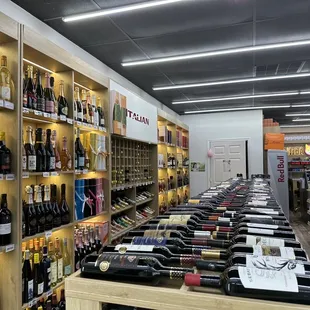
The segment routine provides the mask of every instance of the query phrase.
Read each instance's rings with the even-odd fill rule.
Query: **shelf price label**
[[[14,244],[10,244],[5,247],[5,252],[10,252],[14,250],[15,249],[15,245]]]
[[[43,172],[43,177],[49,177],[50,175],[50,173],[48,172]]]
[[[85,174],[89,173],[88,172],[88,169],[83,169],[82,173]]]
[[[52,235],[52,230],[48,230],[50,231],[46,231],[45,234],[46,239],[50,238]]]
[[[49,113],[44,112],[43,115],[45,118],[51,118],[51,114]]]
[[[6,177],[7,182],[8,181],[12,181],[16,179],[15,178],[14,174],[7,174]]]
[[[24,179],[29,178],[29,172],[23,172],[22,175],[23,180]]]
[[[50,119],[57,120],[58,120],[58,115],[56,113],[52,113],[50,117],[52,118]]]
[[[66,121],[67,119],[65,115],[60,115],[60,120],[62,121]]]
[[[0,174],[0,180],[1,182],[4,178],[4,175],[2,174]]]
[[[69,118],[67,118],[67,123],[71,125],[73,124],[73,119]]]
[[[43,112],[35,110],[34,113],[36,116],[43,116]]]
[[[79,121],[78,121],[75,123],[79,126],[81,126],[83,124]]]
[[[99,131],[106,132],[106,128],[101,126],[99,126]]]
[[[56,171],[52,172],[51,171],[51,176],[59,176],[59,173]]]
[[[23,108],[23,113],[25,114],[29,114],[30,112],[31,111],[27,108]]]
[[[14,104],[12,102],[6,101],[4,99],[4,107],[10,110],[14,110]]]

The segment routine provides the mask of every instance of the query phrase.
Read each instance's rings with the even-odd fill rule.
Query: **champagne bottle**
[[[43,132],[42,128],[37,128],[36,131],[36,140],[35,144],[36,160],[36,171],[38,172],[42,172],[46,171],[46,151],[43,142]]]
[[[94,124],[94,116],[92,107],[90,91],[87,91],[86,100],[87,116],[87,122],[91,124]]]
[[[35,88],[36,94],[36,100],[37,110],[44,112],[45,112],[46,109],[45,104],[45,100],[44,91],[42,85],[41,75],[40,70],[37,70],[36,75],[36,84]]]
[[[32,135],[33,130],[31,126],[27,126],[26,131],[27,137],[25,145],[26,154],[27,158],[27,167],[28,171],[33,172],[31,171],[36,171],[37,166],[36,159],[36,152],[33,144]]]
[[[30,185],[25,187],[26,195],[25,214],[25,216],[26,236],[31,236],[36,234],[37,232],[37,217],[36,212],[33,201],[33,189]]]
[[[75,153],[76,157],[75,169],[83,170],[85,166],[85,151],[82,144],[80,140],[80,131],[78,127],[76,130]]]
[[[27,69],[27,75],[28,77],[26,86],[23,97],[23,107],[30,109],[36,109],[37,107],[36,98],[34,89],[33,74],[33,66],[28,66]]]
[[[49,171],[55,171],[56,165],[56,159],[54,150],[53,145],[51,141],[51,129],[47,129],[46,132],[46,142],[45,146],[46,154],[46,170]]]
[[[11,173],[12,158],[11,152],[9,148],[7,148],[5,141],[5,132],[1,131],[0,132],[0,173],[3,174],[7,174]]]
[[[58,115],[59,106],[58,99],[57,101],[56,96],[54,90],[55,81],[54,77],[50,77],[50,85],[52,97],[54,104],[54,111],[53,113],[57,115]]]
[[[57,261],[57,282],[61,282],[63,279],[63,260],[60,243],[60,239],[58,238],[56,238],[55,241],[55,253]]]
[[[50,84],[50,74],[46,72],[45,75],[45,86],[44,90],[45,104],[45,111],[48,113],[55,113],[55,103],[53,93]]]
[[[82,89],[81,101],[82,105],[83,117],[82,121],[85,123],[89,122],[88,121],[89,116],[87,112],[88,108],[87,107],[86,90]]]
[[[61,226],[61,215],[57,201],[57,187],[55,184],[51,184],[50,189],[51,187],[51,202],[53,213],[53,228]]]
[[[57,295],[55,293],[54,295],[53,293],[52,298],[51,310],[59,310],[58,305],[57,299]]]
[[[7,57],[3,55],[1,58],[0,77],[0,99],[7,100],[5,101],[9,101],[13,100],[11,98],[12,91],[11,93],[11,74],[7,66]]]
[[[61,184],[61,200],[59,206],[60,206],[61,220],[61,224],[64,225],[69,224],[70,222],[70,216],[69,207],[66,200],[66,184]]]
[[[64,238],[63,241],[63,257],[64,273],[64,277],[68,277],[71,273],[71,265],[70,256],[68,251],[68,247],[67,238]]]
[[[23,277],[23,302],[24,303],[31,301],[33,299],[34,295],[33,296],[34,291],[33,274],[31,269],[30,260],[30,254],[29,250],[25,250],[25,255],[23,267],[23,271],[22,271],[24,279]]]
[[[81,122],[83,121],[83,107],[80,99],[79,92],[79,87],[75,87],[74,95],[74,99],[76,107],[76,117],[78,118],[74,119]]]
[[[56,130],[53,130],[52,133],[51,139],[55,156],[55,168],[57,171],[62,170],[62,166],[61,159],[58,149],[57,140],[57,135]]]
[[[22,145],[22,171],[27,171],[27,154],[25,146],[25,142],[23,136],[24,138],[24,131],[22,131],[22,136],[23,140]]]
[[[99,126],[99,115],[96,104],[96,96],[94,95],[92,95],[92,107],[93,119],[93,123],[95,126]]]
[[[97,102],[97,107],[99,119],[99,126],[104,127],[105,127],[105,120],[104,109],[103,109],[101,97],[98,97]]]
[[[67,117],[68,117],[69,106],[64,94],[64,82],[62,79],[60,82],[60,91],[58,99],[58,115],[63,115]]]
[[[52,287],[56,286],[58,278],[57,263],[57,259],[54,252],[53,242],[49,242],[49,257],[51,268],[51,287]]]
[[[52,230],[53,226],[53,211],[52,206],[50,200],[50,186],[48,185],[41,185],[42,196],[44,197],[43,200],[43,206],[45,214],[45,230]]]
[[[35,206],[37,218],[37,222],[38,232],[44,232],[45,230],[45,212],[42,201],[42,191],[41,186],[37,185],[35,187],[34,185],[35,199],[34,197],[35,202]]]
[[[46,292],[50,290],[51,282],[51,262],[49,257],[48,256],[48,250],[46,245],[44,245],[43,248],[43,257],[40,263],[41,272],[43,276],[44,284],[44,292]]]
[[[2,246],[7,245],[11,243],[11,232],[12,214],[10,210],[8,209],[7,198],[7,194],[1,194],[0,215],[0,246]]]

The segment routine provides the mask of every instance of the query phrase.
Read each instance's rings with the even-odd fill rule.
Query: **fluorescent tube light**
[[[290,106],[293,108],[300,107],[310,107],[310,104],[295,104]]]
[[[89,91],[90,91],[92,90],[76,82],[74,82],[75,85],[85,89]]]
[[[31,61],[27,59],[23,58],[23,62],[24,61],[35,66],[48,72],[52,74],[54,74],[56,73],[51,70],[42,66],[38,65],[38,64]]]
[[[303,73],[299,74],[284,75],[276,76],[264,77],[252,78],[248,78],[238,79],[228,80],[209,82],[192,84],[174,85],[171,86],[153,87],[153,91],[168,90],[178,89],[189,88],[204,87],[209,86],[213,86],[224,85],[242,83],[252,82],[265,81],[275,80],[290,79],[308,77],[310,77],[310,73]]]
[[[213,102],[231,100],[251,99],[254,98],[265,98],[283,96],[292,96],[302,94],[302,93],[298,91],[293,91],[295,92],[272,93],[261,94],[255,95],[238,96],[228,97],[218,97],[202,99],[193,100],[181,101],[177,101],[171,103],[173,104],[183,104],[194,103]]]
[[[92,18],[120,13],[138,10],[145,9],[152,7],[171,4],[183,1],[187,1],[185,0],[160,0],[156,1],[152,1],[135,4],[118,7],[113,8],[104,10],[100,10],[92,12],[73,15],[61,18],[65,22],[70,22],[75,21]]]
[[[240,111],[249,110],[268,109],[284,108],[288,108],[291,106],[289,105],[279,105],[277,106],[265,106],[249,107],[231,108],[218,109],[202,110],[190,111],[186,111],[183,113],[188,114],[207,113],[221,112]]]
[[[299,119],[301,118],[297,119],[294,119],[291,121],[296,122],[309,121],[310,121],[310,119],[309,118],[305,119]]]
[[[306,114],[298,113],[286,113],[288,114],[285,114],[285,116],[290,117],[307,116],[310,116],[310,113],[304,113]]]
[[[185,55],[167,57],[138,61],[128,62],[122,63],[122,66],[133,66],[146,65],[158,63],[170,62],[200,58],[212,57],[217,56],[234,54],[257,51],[266,50],[278,49],[288,47],[294,47],[299,46],[310,45],[310,40],[304,40],[302,41],[297,41],[281,43],[252,46],[230,49],[213,51],[200,53]]]
[[[310,125],[280,125],[280,128],[285,128],[300,127],[310,127]]]

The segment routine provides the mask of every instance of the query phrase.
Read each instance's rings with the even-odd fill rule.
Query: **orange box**
[[[264,149],[267,150],[274,149],[279,150],[283,150],[284,148],[284,134],[276,133],[267,133],[265,134]]]

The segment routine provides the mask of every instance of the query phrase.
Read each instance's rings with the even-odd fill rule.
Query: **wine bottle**
[[[61,200],[59,206],[60,206],[61,220],[61,224],[64,225],[69,224],[70,222],[70,216],[69,207],[66,200],[66,184],[61,184]]]
[[[57,201],[57,187],[55,184],[51,184],[50,189],[51,187],[51,202],[53,213],[53,228],[61,226],[61,213],[59,209],[59,207]]]
[[[25,254],[23,268],[22,272],[23,274],[23,293],[24,293],[22,297],[24,303],[31,301],[33,299],[34,295],[33,296],[34,291],[33,274],[31,269],[30,260],[30,255],[29,250],[25,250]]]
[[[30,109],[36,109],[37,107],[36,98],[34,89],[33,74],[33,66],[28,66],[27,69],[27,78],[28,76],[27,82],[24,93],[23,98],[23,107]]]
[[[13,100],[11,98],[11,74],[7,66],[7,57],[3,55],[1,58],[0,77],[0,99],[7,100],[5,101],[9,101]]]
[[[79,242],[77,232],[79,230],[76,230],[74,236],[74,242],[75,246],[74,253],[74,263],[75,269],[74,267],[75,271],[76,271],[80,269],[80,254],[78,248],[78,244]]]
[[[31,171],[36,171],[37,164],[36,163],[36,154],[35,149],[33,144],[32,135],[33,130],[31,126],[27,126],[26,129],[27,138],[26,140],[25,147],[27,159],[27,167],[28,171],[33,172]]]
[[[79,91],[79,87],[75,87],[74,95],[74,99],[77,109],[76,116],[77,114],[76,118],[77,116],[76,120],[80,122],[84,121],[83,120],[83,108],[80,98]]]
[[[63,136],[63,146],[60,153],[61,165],[61,170],[64,171],[68,171],[72,169],[72,158],[67,147],[67,137],[65,136]]]
[[[99,251],[102,247],[103,246],[102,243],[100,236],[99,227],[99,225],[96,225],[95,228],[95,237],[96,251],[99,252]]]
[[[30,185],[25,187],[26,195],[25,214],[25,216],[26,236],[31,236],[36,234],[37,232],[37,217],[36,212],[33,201],[33,189]]]
[[[84,169],[85,165],[85,151],[82,144],[80,140],[80,131],[78,127],[76,130],[75,153],[76,157],[76,164],[75,169],[82,170]]]
[[[45,210],[43,206],[42,199],[42,191],[41,186],[37,185],[35,186],[34,187],[34,191],[35,195],[34,197],[36,214],[37,218],[37,226],[38,232],[44,232],[45,230]]]
[[[83,117],[82,121],[85,123],[89,122],[88,121],[89,116],[87,112],[88,108],[87,107],[86,90],[82,89],[81,94],[82,92],[81,96],[81,100],[83,113]]]
[[[25,171],[27,171],[27,153],[25,147],[25,142],[23,136],[24,138],[24,131],[22,131],[22,136],[23,140],[22,145],[22,169],[23,173]]]
[[[51,129],[47,129],[46,132],[46,142],[45,146],[46,154],[46,170],[49,171],[55,171],[56,165],[56,160],[55,153],[54,149],[53,144],[51,141]]]
[[[0,132],[0,174],[7,174],[11,173],[11,164],[12,166],[11,152],[9,148],[7,148],[5,141],[5,132],[1,131]]]
[[[63,260],[60,243],[60,239],[58,238],[56,238],[55,241],[55,253],[57,261],[57,282],[62,282],[63,278]]]
[[[50,84],[50,74],[46,72],[45,75],[45,86],[44,90],[45,104],[45,112],[50,113],[55,113],[55,103],[54,98]]]
[[[36,96],[36,100],[37,110],[44,112],[45,112],[46,109],[45,104],[45,98],[44,91],[42,86],[42,82],[40,70],[37,70],[36,75],[36,84],[35,88]]]
[[[52,308],[50,309],[55,310],[59,310],[57,299],[57,295],[55,294],[53,294],[52,297]]]
[[[62,80],[61,79],[59,87],[60,91],[58,99],[58,116],[63,115],[67,117],[68,117],[69,106],[64,94],[64,81]]]
[[[44,245],[43,248],[43,257],[40,263],[41,272],[43,276],[44,284],[44,292],[46,292],[50,290],[51,282],[51,262],[49,257],[48,256],[48,250],[46,245]]]
[[[71,273],[71,265],[70,256],[68,251],[68,247],[67,238],[64,238],[63,241],[63,257],[64,273],[63,271],[64,277],[68,277]]]
[[[53,130],[52,132],[51,141],[52,143],[55,156],[55,169],[58,171],[62,169],[62,167],[61,158],[58,150],[57,139],[57,135],[56,130]]]
[[[96,104],[96,96],[94,95],[92,95],[92,105],[93,119],[93,123],[95,126],[99,126],[99,115]]]
[[[37,128],[36,131],[35,154],[36,152],[36,171],[38,172],[42,172],[46,171],[46,151],[43,142],[43,133],[42,128]]]
[[[60,300],[58,304],[58,306],[59,310],[65,310],[66,308],[65,294],[65,290],[63,288],[61,291],[61,295]]]
[[[33,269],[34,277],[34,296],[37,297],[41,296],[43,294],[44,290],[44,283],[43,276],[41,272],[39,254],[39,241],[36,241],[35,244],[34,263]]]
[[[44,197],[43,200],[43,205],[45,216],[45,230],[51,230],[53,227],[53,211],[52,206],[50,200],[50,189],[49,185],[41,185],[42,195]]]
[[[52,287],[56,286],[58,278],[57,261],[57,259],[55,255],[54,250],[53,242],[49,242],[49,252],[48,257],[50,261],[51,271],[51,275],[50,273],[51,279],[50,277],[51,287]]]
[[[54,89],[55,81],[54,77],[50,77],[50,84],[52,97],[54,104],[54,111],[53,113],[57,115],[58,115],[59,106],[58,99],[57,101]]]
[[[92,107],[90,91],[87,91],[86,100],[87,116],[87,122],[91,124],[94,124],[94,116]]]
[[[0,214],[0,246],[2,246],[7,245],[11,243],[11,232],[12,214],[10,210],[8,209],[7,198],[7,194],[3,194],[1,195]]]

